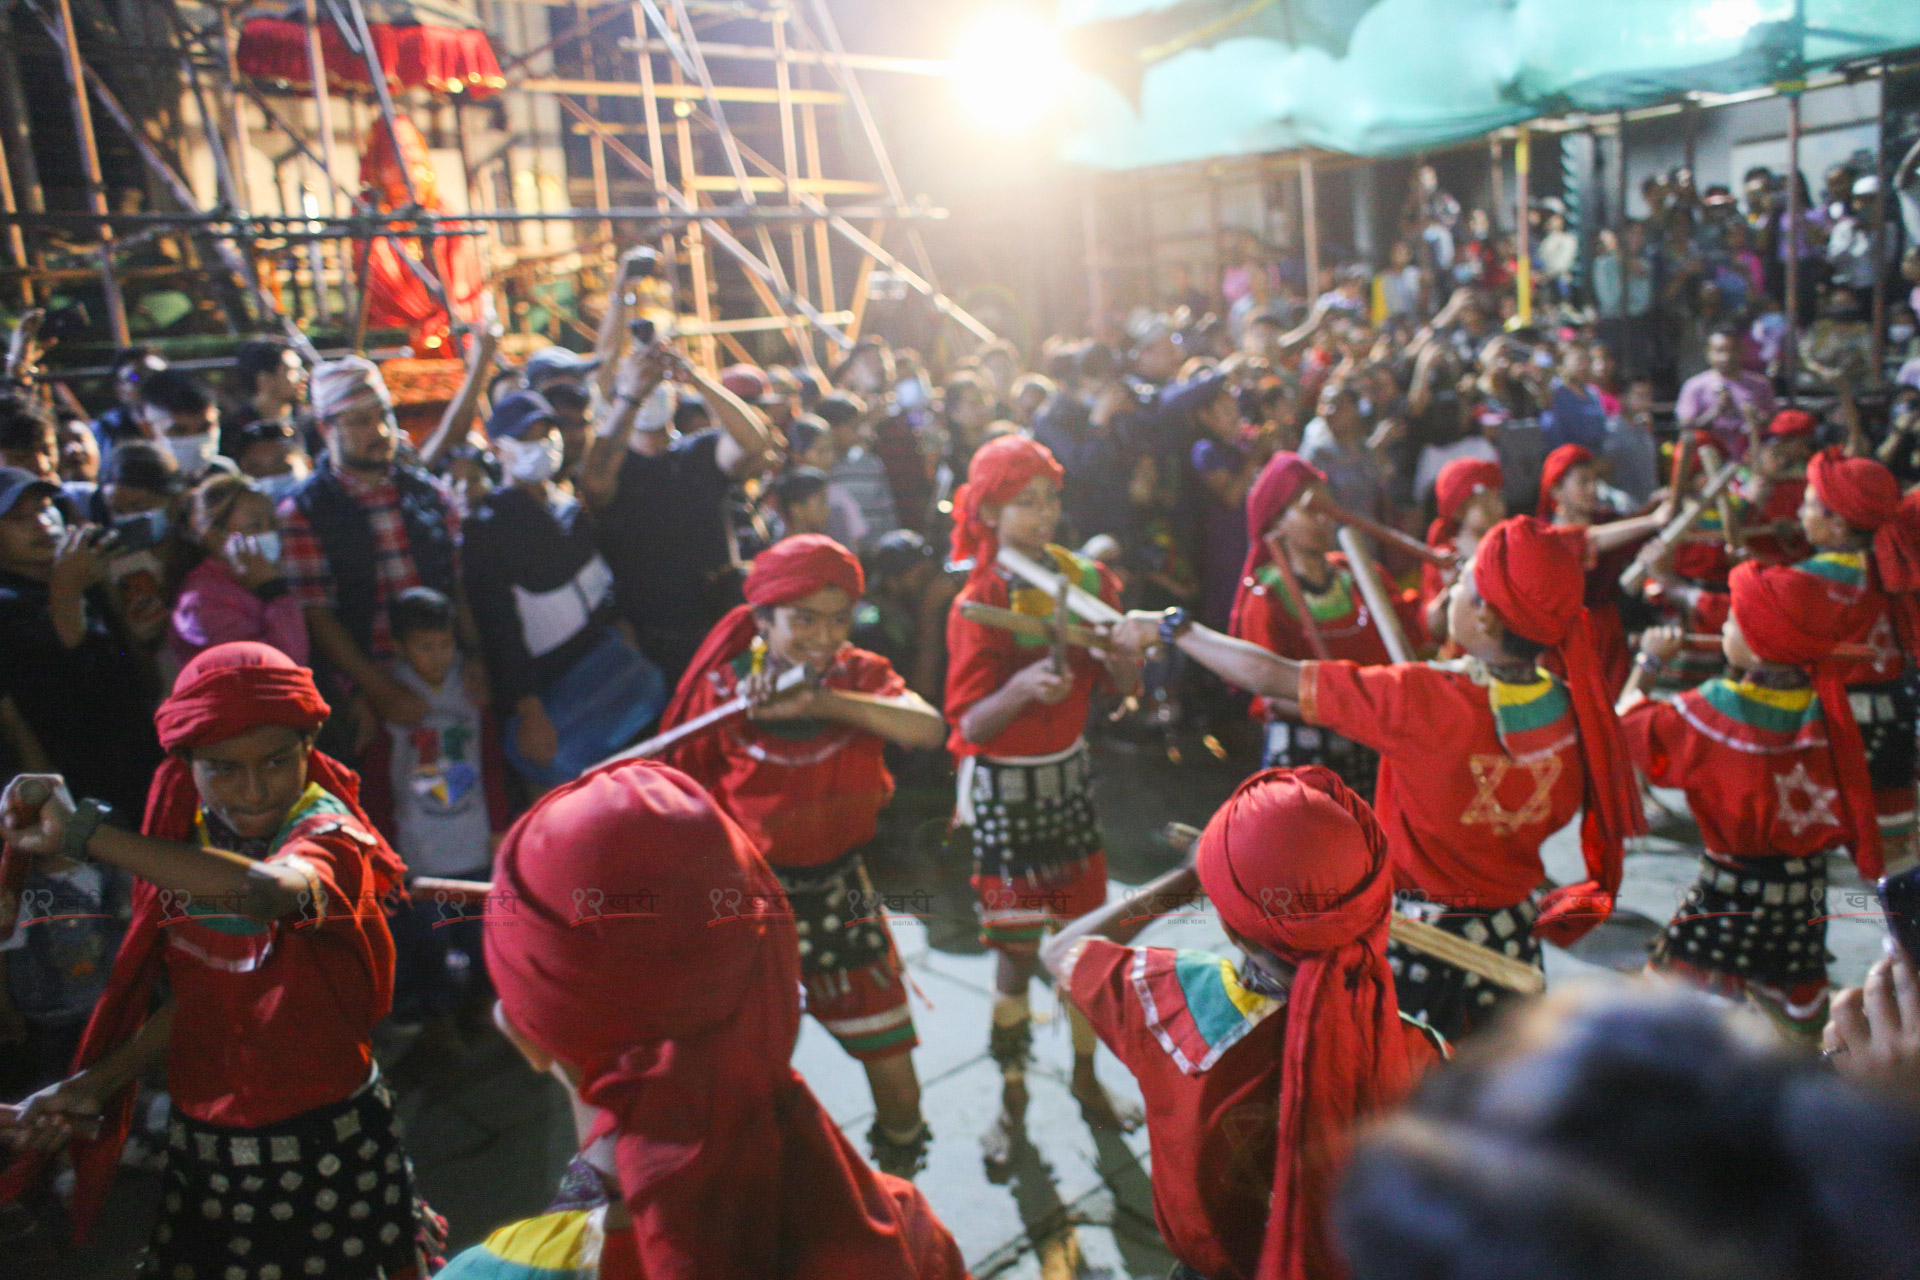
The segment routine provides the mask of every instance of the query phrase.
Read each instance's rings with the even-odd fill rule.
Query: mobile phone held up
[[[657,338],[657,327],[655,321],[649,318],[636,318],[629,323],[630,332],[635,342],[642,347],[651,347]]]

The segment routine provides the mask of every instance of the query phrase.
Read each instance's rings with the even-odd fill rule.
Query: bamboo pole
[[[1515,147],[1515,198],[1516,220],[1515,240],[1516,262],[1516,318],[1523,327],[1532,323],[1532,280],[1529,212],[1530,134],[1524,123],[1518,130]]]
[[[94,135],[86,74],[80,51],[70,0],[58,0],[63,62],[71,91],[71,101],[83,170],[87,182],[89,211],[100,216],[109,212],[97,143]],[[116,345],[126,347],[131,340],[124,299],[120,289],[114,261],[114,233],[110,223],[99,223],[101,280],[108,311],[109,330]]]
[[[1871,222],[1872,232],[1871,253],[1874,269],[1871,299],[1872,371],[1871,385],[1880,385],[1885,379],[1886,351],[1886,318],[1887,296],[1886,281],[1889,264],[1882,257],[1887,241],[1887,189],[1890,179],[1887,167],[1887,103],[1888,89],[1887,62],[1883,58],[1879,66],[1875,161],[1876,182]]]
[[[1313,160],[1310,155],[1302,155],[1299,164],[1299,179],[1302,208],[1302,226],[1307,284],[1305,300],[1310,307],[1319,295],[1320,288],[1317,198]]]
[[[32,265],[28,257],[24,231],[18,222],[12,222],[7,227],[7,239],[11,256],[21,273],[18,279],[22,306],[30,309],[35,303],[31,271]],[[0,131],[0,207],[8,216],[18,213],[12,173],[8,158],[4,131]]]
[[[335,158],[333,120],[322,45],[318,25],[317,0],[305,0],[303,16],[316,121],[315,125],[320,147],[320,166],[324,177],[325,207],[329,216],[338,216],[339,207],[334,188],[341,181]],[[349,262],[341,253],[343,246],[335,245],[335,269],[342,284],[343,306],[346,302],[347,286],[352,279]],[[366,281],[355,282],[357,293],[365,293]],[[288,128],[288,136],[299,143],[298,135]],[[370,241],[362,255],[362,261],[366,260]],[[324,296],[324,287],[317,291]]]
[[[782,162],[787,184],[787,199],[796,199],[799,162],[792,94],[792,69],[788,58],[787,15],[785,10],[776,10],[771,23],[771,34],[776,55],[774,65],[782,150]],[[804,296],[808,291],[807,248],[807,229],[796,223],[790,230],[789,247],[793,263],[793,283],[796,292]],[[803,364],[810,365],[815,361],[810,335],[796,335],[804,341],[798,354]],[[832,309],[822,296],[826,309]]]
[[[1786,398],[1790,405],[1797,402],[1798,336],[1798,307],[1800,278],[1799,247],[1803,209],[1800,191],[1801,95],[1797,90],[1788,92],[1787,163],[1787,206],[1784,230],[1785,242],[1786,307],[1781,356]]]

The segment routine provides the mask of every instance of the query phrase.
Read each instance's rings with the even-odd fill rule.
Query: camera
[[[644,318],[637,318],[630,322],[629,329],[636,343],[644,347],[653,345],[657,335],[657,328],[655,323],[652,319]]]
[[[165,531],[165,516],[157,510],[115,517],[100,541],[101,548],[116,554],[124,554],[150,550],[158,545]]]

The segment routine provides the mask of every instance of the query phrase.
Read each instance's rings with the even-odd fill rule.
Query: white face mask
[[[210,432],[192,436],[163,436],[164,444],[174,458],[181,473],[189,477],[197,476],[207,468],[218,454],[218,432]]]
[[[677,403],[677,396],[672,383],[662,382],[655,386],[638,408],[634,422],[635,430],[651,433],[663,430],[672,424]]]
[[[280,562],[282,554],[281,534],[277,530],[255,535],[254,540],[259,556],[276,564]]]
[[[563,448],[555,433],[549,432],[546,436],[530,441],[505,438],[495,441],[494,447],[507,477],[514,483],[535,484],[543,483],[556,474],[563,457]]]

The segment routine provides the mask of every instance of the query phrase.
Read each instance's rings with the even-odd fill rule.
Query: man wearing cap
[[[99,545],[103,530],[91,525],[69,525],[58,504],[60,491],[56,484],[18,468],[0,467],[0,656],[0,697],[10,700],[16,713],[2,725],[15,759],[26,763],[39,757],[126,812],[136,811],[160,754],[143,698],[142,667],[102,587],[106,564]]]
[[[317,662],[334,684],[361,690],[384,721],[405,725],[417,724],[427,711],[424,701],[384,671],[379,662],[393,652],[387,607],[403,590],[424,585],[451,596],[457,592],[458,512],[434,478],[399,456],[399,433],[384,380],[375,364],[359,356],[320,363],[312,378],[313,407],[328,446],[315,475],[280,505],[283,563],[290,587],[304,605]]]
[[[1376,804],[1391,852],[1399,910],[1530,964],[1539,965],[1542,939],[1568,946],[1610,914],[1621,877],[1622,841],[1645,823],[1624,741],[1604,686],[1591,617],[1583,602],[1587,530],[1554,528],[1524,515],[1494,525],[1449,591],[1448,634],[1466,656],[1460,661],[1367,666],[1340,661],[1294,661],[1171,615],[1136,612],[1115,629],[1114,645],[1136,653],[1170,643],[1239,687],[1280,702],[1288,715],[1335,731],[1381,753]],[[1483,1025],[1500,996],[1473,974],[1396,945],[1389,949],[1402,1006],[1453,1041]],[[1542,894],[1540,845],[1582,810],[1582,846],[1589,879]],[[1558,658],[1559,677],[1541,665],[1550,653]]]
[[[773,446],[764,415],[677,352],[657,343],[632,349],[619,372],[619,394],[611,410],[598,423],[579,475],[579,491],[594,515],[601,548],[612,571],[617,601],[647,655],[659,666],[670,683],[676,682],[711,626],[739,599],[738,572],[726,504],[733,481],[755,473]],[[719,426],[683,437],[675,428],[676,380],[684,381],[704,398]]]
[[[659,673],[618,629],[612,573],[596,544],[591,522],[579,500],[555,482],[565,456],[556,416],[544,395],[523,389],[501,398],[487,422],[488,437],[502,464],[506,485],[487,494],[466,523],[462,570],[510,759],[535,791],[558,784],[627,743],[659,713],[668,693]]]

